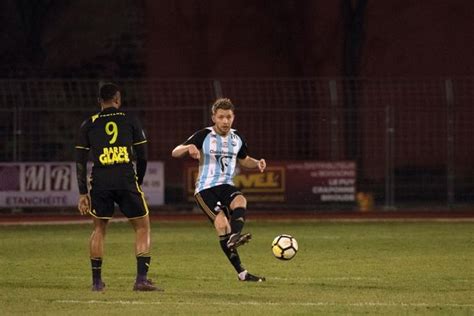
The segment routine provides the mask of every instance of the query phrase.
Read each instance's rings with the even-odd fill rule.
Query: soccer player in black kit
[[[101,111],[83,122],[80,129],[76,146],[76,164],[78,185],[80,193],[78,204],[79,212],[83,215],[88,214],[92,215],[94,228],[90,238],[90,256],[93,280],[92,291],[103,291],[105,287],[101,277],[101,271],[106,230],[109,219],[113,216],[115,202],[119,206],[122,213],[128,218],[134,229],[136,237],[135,248],[137,263],[137,275],[133,291],[154,291],[162,289],[154,285],[147,277],[151,258],[150,253],[150,228],[149,211],[142,191],[140,187],[145,174],[147,163],[147,140],[138,120],[119,109],[121,105],[121,96],[119,87],[112,83],[101,84],[99,100]],[[93,162],[91,189],[88,195],[87,178],[87,161],[90,152]],[[136,155],[136,173],[132,162],[132,155]]]

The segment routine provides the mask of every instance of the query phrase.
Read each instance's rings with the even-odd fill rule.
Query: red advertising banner
[[[356,184],[356,166],[354,162],[323,162],[306,161],[302,162],[293,162],[285,164],[287,175],[287,185],[292,188],[287,191],[287,202],[307,204],[305,203],[351,202],[355,202]]]
[[[265,172],[261,173],[257,170],[240,169],[234,180],[235,185],[245,194],[247,200],[255,202],[267,202],[300,204],[339,203],[350,203],[355,201],[356,185],[356,166],[354,162],[347,162],[283,161],[270,161]],[[187,200],[193,201],[194,187],[199,170],[195,164],[186,164],[185,179]]]

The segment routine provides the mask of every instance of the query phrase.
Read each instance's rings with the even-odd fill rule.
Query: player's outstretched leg
[[[222,249],[238,274],[238,278],[240,281],[261,282],[265,281],[265,277],[257,276],[251,274],[242,266],[239,255],[236,249],[231,250],[227,246],[228,239],[230,234],[219,236],[221,249]]]
[[[229,234],[225,234],[227,235],[223,235],[219,236],[219,241],[221,248],[228,259],[234,268],[237,272],[238,273],[240,273],[245,270],[242,266],[240,258],[238,253],[235,249],[231,249],[227,246],[229,238]]]

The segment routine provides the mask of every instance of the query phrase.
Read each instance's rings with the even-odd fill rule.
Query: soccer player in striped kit
[[[234,186],[233,179],[238,163],[245,168],[257,168],[262,172],[266,169],[266,163],[264,159],[256,159],[249,156],[247,152],[247,145],[242,135],[232,127],[234,119],[234,106],[228,98],[218,98],[212,106],[212,120],[215,125],[200,130],[195,133],[187,140],[172,150],[172,157],[179,158],[188,155],[194,159],[199,160],[199,173],[195,188],[195,200],[214,225],[220,240],[220,246],[238,274],[238,280],[245,281],[263,282],[266,278],[250,274],[242,265],[236,248],[248,242],[251,238],[251,234],[242,232],[245,221],[247,202],[242,193]]]

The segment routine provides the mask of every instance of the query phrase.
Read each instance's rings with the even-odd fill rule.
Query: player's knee
[[[136,229],[136,233],[139,234],[149,234],[150,231],[148,227],[144,226],[140,227],[137,227]]]
[[[142,233],[151,231],[150,230],[150,225],[149,218],[147,217],[142,217],[144,218],[131,219],[130,222],[132,226],[137,233]]]
[[[215,228],[218,233],[225,233],[227,229],[227,225],[224,224],[219,222],[215,222],[214,224]]]
[[[90,239],[93,240],[102,240],[104,239],[106,235],[106,231],[104,228],[100,227],[95,227],[91,234]]]
[[[236,207],[232,212],[232,219],[235,219],[242,218],[242,220],[245,220],[245,217],[246,209],[242,207]]]
[[[246,198],[242,195],[237,195],[232,201],[230,205],[230,208],[233,210],[237,208],[246,208],[247,204],[247,202]]]
[[[94,228],[94,233],[96,234],[105,235],[106,233],[106,226],[104,225],[96,225]]]

